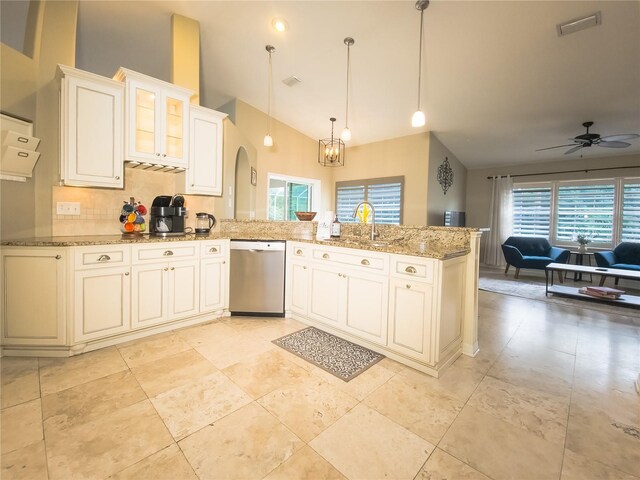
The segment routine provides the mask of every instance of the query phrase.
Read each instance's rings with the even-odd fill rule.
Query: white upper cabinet
[[[121,67],[114,78],[125,83],[125,159],[128,160],[184,168],[188,166],[189,152],[189,100],[193,92],[189,90]]]
[[[60,115],[61,119],[60,128],[61,137],[60,150],[60,175],[63,185],[98,187],[123,188],[123,85],[116,81],[59,64],[58,71],[61,89]]]
[[[184,193],[191,194],[213,195],[222,196],[223,132],[223,121],[227,114],[191,104],[189,115],[189,159],[188,168],[185,178],[185,184]]]

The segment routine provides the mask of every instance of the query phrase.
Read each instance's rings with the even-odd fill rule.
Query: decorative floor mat
[[[309,327],[274,340],[273,343],[334,375],[347,382],[354,378],[385,357],[385,356],[320,330],[313,327]]]

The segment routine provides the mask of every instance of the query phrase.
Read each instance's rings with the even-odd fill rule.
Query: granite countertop
[[[223,239],[231,239],[262,240],[266,241],[281,240],[295,241],[323,245],[347,248],[358,249],[438,259],[447,259],[465,255],[469,253],[469,249],[452,248],[445,245],[424,245],[424,251],[421,252],[418,244],[398,243],[386,243],[382,239],[372,242],[367,239],[346,238],[326,240],[317,240],[308,236],[288,235],[281,235],[280,238],[266,237],[259,235],[242,235],[235,238],[229,235],[215,233],[205,236],[197,236],[193,234],[171,237],[153,237],[146,234],[138,237],[130,238],[119,235],[107,235],[60,237],[36,237],[2,241],[2,246],[39,247],[61,247],[128,244],[162,243],[184,241],[201,241]]]

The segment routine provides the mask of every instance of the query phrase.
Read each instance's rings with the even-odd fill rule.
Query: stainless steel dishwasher
[[[230,243],[230,301],[229,309],[232,315],[284,316],[285,257],[285,241],[267,241],[233,240]]]

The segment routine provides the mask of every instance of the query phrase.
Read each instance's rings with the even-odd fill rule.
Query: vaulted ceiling
[[[204,104],[215,108],[236,97],[266,112],[267,108],[267,44],[274,45],[272,116],[313,138],[327,137],[330,127],[329,117],[336,116],[338,132],[344,125],[346,85],[346,48],[342,40],[349,35],[356,40],[351,50],[351,80],[349,122],[353,135],[352,146],[431,130],[468,168],[589,157],[640,154],[640,138],[624,149],[592,147],[565,157],[566,148],[536,152],[540,148],[571,143],[568,139],[584,133],[583,121],[595,121],[591,131],[604,135],[640,132],[640,1],[432,1],[425,14],[422,90],[428,125],[421,129],[411,128],[410,120],[417,103],[419,14],[412,1],[298,1],[294,2],[254,1],[141,1],[82,1],[79,8],[78,67],[94,65],[95,72],[110,75],[116,72],[110,61],[161,77],[169,55],[170,14],[178,13],[201,22],[201,97]],[[602,24],[559,38],[556,25],[600,11]],[[270,26],[274,17],[284,17],[290,28],[279,34]],[[291,88],[281,81],[293,74],[302,82]]]

